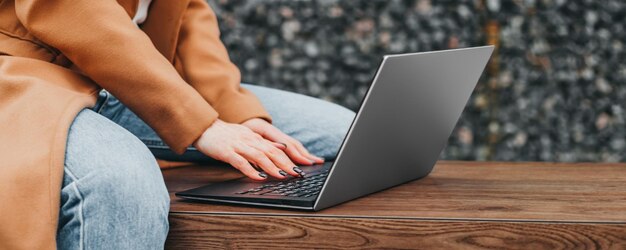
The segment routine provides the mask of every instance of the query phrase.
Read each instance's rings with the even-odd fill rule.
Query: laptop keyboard
[[[262,185],[258,187],[236,193],[236,194],[259,195],[265,195],[297,197],[307,197],[316,196],[320,191],[329,172],[330,171],[326,169],[312,175],[308,175],[302,178],[294,178],[284,182],[279,182]]]

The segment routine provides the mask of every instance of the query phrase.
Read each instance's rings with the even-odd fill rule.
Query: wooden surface
[[[439,162],[428,177],[318,212],[308,212],[187,202],[172,196],[170,233],[167,244],[168,249],[227,248],[273,248],[314,247],[345,249],[377,248],[446,248],[463,248],[556,249],[560,248],[601,249],[626,249],[626,164],[594,164],[471,162],[445,162]],[[236,172],[225,166],[194,166],[163,170],[168,190],[175,192],[209,183],[240,177]]]

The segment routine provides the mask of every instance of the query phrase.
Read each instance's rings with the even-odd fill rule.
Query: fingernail
[[[279,170],[279,174],[283,176],[287,176],[287,173],[285,171],[281,170]]]
[[[265,179],[269,176],[267,174],[263,172],[259,172],[259,176]]]
[[[293,170],[301,176],[305,176],[303,175],[307,174],[298,167],[297,166],[293,167]]]
[[[285,148],[287,148],[287,144],[283,143],[278,142],[280,143],[278,144],[282,144]]]

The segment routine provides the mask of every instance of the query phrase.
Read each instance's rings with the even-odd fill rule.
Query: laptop
[[[430,173],[455,126],[493,51],[493,45],[450,50],[384,56],[380,65],[334,161],[318,165],[300,167],[305,173],[303,178],[276,179],[260,182],[245,178],[212,184],[176,193],[176,196],[190,200],[317,211],[326,208],[423,177]]]

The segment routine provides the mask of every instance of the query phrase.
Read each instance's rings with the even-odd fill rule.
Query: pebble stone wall
[[[470,160],[598,162],[626,161],[626,124],[625,120],[626,86],[626,1],[614,0],[382,0],[208,0],[218,15],[223,40],[229,50],[232,60],[242,69],[243,81],[297,92],[325,99],[356,110],[383,54],[437,50],[489,44],[498,44],[498,49],[468,104],[441,157],[445,159]]]

